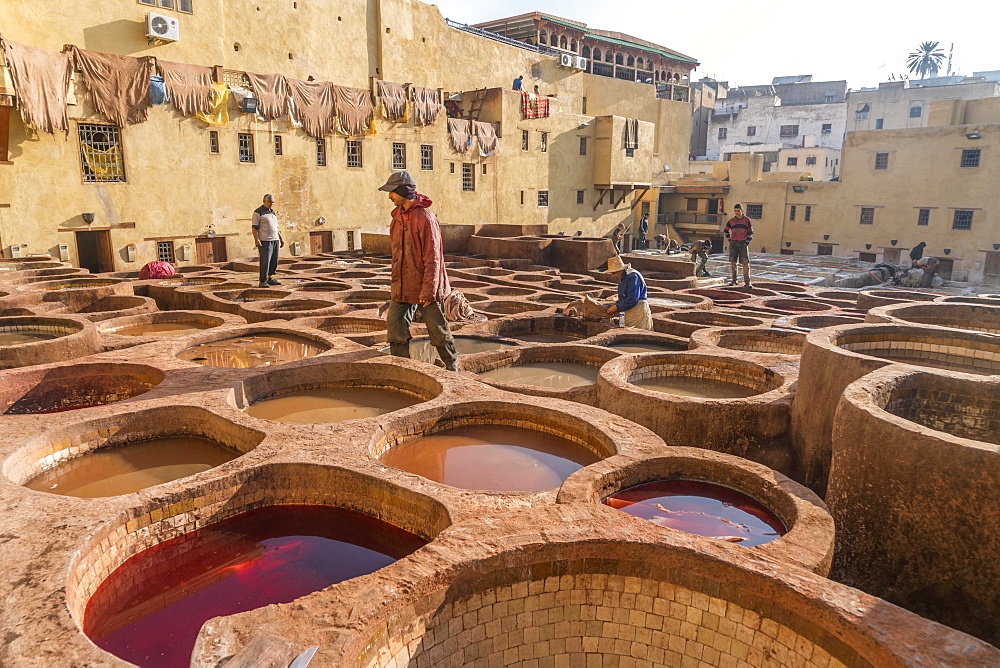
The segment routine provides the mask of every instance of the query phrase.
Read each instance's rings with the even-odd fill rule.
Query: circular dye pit
[[[692,376],[657,376],[631,381],[635,385],[644,389],[675,395],[702,398],[723,399],[748,397],[761,393],[757,389],[738,384],[715,379]]]
[[[510,338],[514,338],[520,341],[532,343],[568,343],[586,338],[585,334],[566,331],[552,331],[550,332],[539,332],[511,335]]]
[[[674,351],[681,350],[681,348],[665,344],[634,342],[636,343],[625,342],[615,343],[605,344],[605,347],[629,354],[652,352]]]
[[[83,364],[64,366],[43,371],[32,371],[7,377],[0,387],[0,414],[42,414],[63,412],[123,401],[150,391],[164,379],[165,373],[152,367],[129,364]]]
[[[504,383],[527,385],[556,389],[566,389],[590,385],[596,381],[600,367],[581,363],[551,361],[549,362],[537,362],[497,368],[479,374],[481,377]]]
[[[665,307],[686,306],[691,306],[696,302],[660,297],[650,297],[646,300],[650,306],[661,306]]]
[[[205,438],[186,436],[177,436],[124,444],[90,453],[61,464],[24,483],[29,489],[80,498],[95,498],[123,495],[205,471],[236,458],[242,453]]]
[[[54,339],[65,334],[47,330],[43,328],[20,327],[12,328],[4,327],[0,329],[0,346],[9,346]]]
[[[561,436],[505,425],[473,425],[449,429],[411,440],[391,449],[381,457],[382,463],[452,487],[485,491],[528,492],[541,491],[557,487],[572,473],[599,460],[597,455],[585,447]]]
[[[130,336],[171,336],[185,334],[212,328],[216,325],[210,323],[193,321],[170,321],[164,322],[143,323],[124,327],[109,332],[117,335]]]
[[[516,344],[497,340],[467,336],[453,336],[458,355],[471,354],[503,349],[516,346]],[[439,359],[437,349],[431,345],[429,338],[415,338],[410,341],[410,356],[414,359],[433,364]]]
[[[300,336],[272,333],[274,334],[255,334],[206,343],[183,350],[177,355],[180,359],[207,366],[237,368],[247,368],[279,365],[312,357],[330,349],[326,345]]]
[[[693,480],[674,479],[650,482],[622,490],[604,499],[603,503],[631,515],[648,520],[658,525],[696,535],[722,540],[743,546],[753,546],[768,543],[787,533],[787,529],[777,516],[750,496],[724,486]]]
[[[205,621],[278,603],[285,603],[340,582],[376,571],[424,546],[425,540],[372,517],[347,510],[315,506],[287,505],[253,510],[165,542],[134,555],[103,581],[89,601],[84,616],[84,631],[96,645],[122,659],[143,666],[187,668],[199,631]]]
[[[401,392],[380,388],[342,386],[338,387],[324,387],[294,392],[254,403],[245,410],[246,414],[257,419],[300,424],[338,422],[377,416],[419,403],[421,399]]]

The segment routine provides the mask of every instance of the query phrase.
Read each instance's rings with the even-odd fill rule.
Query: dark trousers
[[[259,279],[260,283],[264,283],[275,274],[278,263],[279,245],[279,240],[272,241],[261,241],[261,245],[258,249],[259,255]]]
[[[458,355],[455,346],[453,337],[443,311],[441,303],[434,302],[426,306],[394,301],[390,301],[386,315],[387,337],[392,355],[409,358],[410,327],[415,311],[419,308],[428,332],[431,345],[437,349],[439,356],[447,369],[454,370]]]

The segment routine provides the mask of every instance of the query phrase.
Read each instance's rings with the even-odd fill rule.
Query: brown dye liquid
[[[236,458],[241,453],[204,438],[186,436],[156,439],[123,445],[94,452],[69,461],[41,474],[25,484],[29,489],[82,498],[96,498],[127,494],[208,470]]]
[[[498,368],[479,374],[485,378],[489,378],[500,382],[511,383],[558,389],[565,389],[589,385],[596,381],[599,371],[598,367],[579,363],[565,362],[541,362],[528,364]]]
[[[652,352],[675,351],[679,350],[679,348],[666,345],[662,345],[647,343],[620,343],[622,344],[607,345],[606,347],[626,353],[639,353]]]
[[[252,404],[244,411],[250,416],[259,419],[302,424],[345,421],[376,416],[410,406],[420,402],[416,397],[386,389],[358,387],[324,387],[289,394]]]
[[[18,331],[16,332],[0,332],[0,346],[10,346],[58,338],[59,335],[44,332]]]
[[[190,321],[176,321],[174,322],[166,322],[139,324],[125,327],[109,333],[127,336],[169,336],[182,334],[209,329],[215,325]]]
[[[177,356],[181,359],[213,367],[244,368],[278,365],[312,357],[326,350],[325,346],[299,336],[280,334],[269,334],[265,335],[252,335],[202,344],[182,351]]]
[[[455,428],[406,442],[388,451],[381,459],[385,465],[413,473],[437,482],[463,489],[534,492],[558,487],[572,472],[600,460],[598,456],[583,446],[558,436],[530,430],[499,425],[480,425]]]
[[[501,349],[513,346],[514,344],[462,336],[454,336],[454,340],[457,352],[461,354],[470,354]],[[426,338],[412,339],[410,345],[410,354],[411,358],[434,364],[439,358],[437,349],[431,345],[430,340]]]
[[[637,386],[642,388],[675,395],[703,398],[739,398],[752,396],[762,392],[752,388],[737,384],[713,379],[695,377],[675,376],[665,376],[664,377],[646,378],[632,383]]]
[[[563,343],[575,341],[585,338],[584,335],[568,332],[553,332],[551,333],[532,333],[515,335],[511,337],[521,341],[536,343]]]
[[[996,372],[988,368],[979,368],[972,366],[967,366],[960,364],[953,364],[945,361],[928,359],[903,355],[882,354],[878,351],[868,351],[867,354],[887,360],[919,366],[955,371],[980,375],[991,375]],[[970,359],[970,364],[975,362]]]

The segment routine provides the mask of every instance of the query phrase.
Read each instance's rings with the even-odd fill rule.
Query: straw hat
[[[620,256],[616,255],[607,261],[608,268],[605,273],[614,273],[624,271],[627,265],[623,261]]]

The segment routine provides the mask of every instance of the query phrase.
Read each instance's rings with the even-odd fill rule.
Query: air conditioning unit
[[[574,68],[581,70],[586,70],[588,63],[588,59],[580,56],[576,56],[574,60]]]
[[[172,17],[152,13],[148,13],[146,17],[146,36],[151,40],[156,40],[164,42],[173,42],[179,40],[179,24],[177,19]]]
[[[292,242],[290,245],[290,249],[291,255],[296,256],[301,255],[301,242]]]
[[[560,55],[560,65],[566,67],[574,67],[574,55],[564,53]]]

